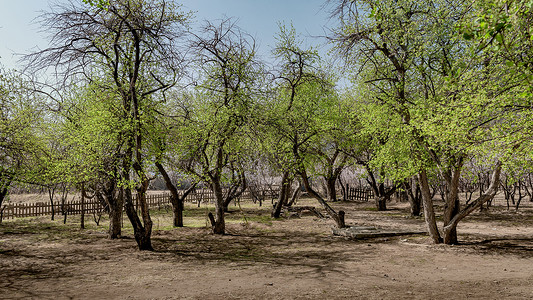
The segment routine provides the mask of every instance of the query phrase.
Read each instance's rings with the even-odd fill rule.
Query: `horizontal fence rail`
[[[10,203],[3,205],[0,209],[0,219],[9,219],[49,215],[53,213],[57,215],[78,215],[83,213],[88,214],[95,214],[102,213],[106,209],[104,204],[95,199],[85,199],[84,203],[80,200],[74,200],[62,202],[54,200],[53,204],[40,202],[34,203]],[[277,198],[277,190],[263,189],[261,190],[245,190],[236,200],[240,201],[245,200],[256,202],[257,201],[261,202]],[[185,202],[195,203],[199,205],[202,203],[215,203],[214,193],[210,190],[206,189],[197,189],[186,196]],[[161,194],[152,194],[146,195],[146,200],[149,208],[156,208],[160,209],[171,205],[170,198],[170,193],[165,193]],[[133,202],[136,208],[139,209],[139,202],[137,196],[133,194]],[[180,198],[185,191],[179,191]]]

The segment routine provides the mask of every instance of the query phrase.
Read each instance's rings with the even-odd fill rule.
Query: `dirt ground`
[[[497,207],[471,216],[459,225],[459,238],[463,243],[454,246],[432,245],[426,235],[355,240],[331,235],[332,220],[318,218],[309,214],[270,220],[268,208],[248,203],[236,208],[228,217],[228,235],[213,236],[206,227],[205,214],[209,207],[187,206],[184,228],[171,229],[169,211],[153,212],[154,225],[153,244],[155,252],[141,252],[136,249],[131,230],[125,220],[124,237],[118,240],[106,240],[106,221],[97,226],[87,217],[88,229],[79,230],[79,216],[71,216],[66,226],[58,221],[51,222],[45,217],[5,221],[0,226],[0,299],[445,299],[533,299],[533,207],[522,207],[518,213]],[[348,225],[377,226],[390,229],[425,230],[423,219],[409,217],[406,203],[391,203],[387,212],[376,212],[371,203],[340,203],[333,203],[335,209],[345,209]],[[298,204],[319,206],[315,201],[307,200]]]

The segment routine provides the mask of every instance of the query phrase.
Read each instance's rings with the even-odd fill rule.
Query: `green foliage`
[[[319,164],[331,165],[331,161],[326,161],[339,146],[343,142],[341,137],[344,132],[344,116],[341,101],[334,85],[334,78],[329,70],[325,68],[317,51],[312,48],[305,49],[294,28],[290,28],[280,25],[280,31],[277,37],[277,43],[273,53],[277,63],[274,84],[261,108],[261,119],[256,125],[262,151],[268,159],[273,169],[279,172],[289,172],[292,176],[303,170],[307,170],[316,175],[324,174],[325,170]]]
[[[122,118],[122,113],[120,96],[112,91],[102,89],[99,81],[83,87],[76,87],[62,105],[68,108],[56,115],[57,121],[50,128],[49,137],[53,144],[48,172],[48,182],[67,182],[75,184],[80,184],[84,182],[95,182],[103,178],[117,176],[117,167],[120,163],[120,155],[124,141],[124,136],[131,132],[131,124]]]
[[[34,183],[38,180],[39,174],[41,171],[42,161],[46,159],[46,146],[43,140],[43,115],[41,110],[37,103],[36,95],[29,88],[29,83],[22,79],[18,74],[0,69],[0,188],[7,188],[11,182],[28,183]]]
[[[90,5],[90,6],[94,6],[100,8],[106,8],[109,4],[109,0],[83,0],[84,3]]]
[[[469,71],[463,73],[458,80],[471,82],[472,86],[469,94],[464,97],[467,101],[491,113],[485,114],[483,128],[490,129],[490,134],[484,138],[490,141],[492,151],[488,154],[504,161],[513,173],[519,173],[531,168],[531,136],[532,122],[531,107],[533,99],[533,70],[531,66],[533,62],[533,15],[531,8],[533,2],[528,0],[508,1],[493,0],[476,2],[472,14],[475,17],[465,18],[460,27],[470,42],[472,57],[470,64],[475,66]],[[487,154],[486,148],[479,147],[475,151]],[[475,133],[480,132],[477,127]]]
[[[242,174],[243,163],[249,151],[252,139],[249,125],[253,118],[259,97],[258,89],[264,73],[261,66],[255,58],[255,49],[250,37],[239,29],[231,20],[225,20],[217,24],[207,23],[202,36],[198,36],[191,46],[196,52],[195,63],[198,78],[196,87],[189,92],[176,95],[174,111],[181,116],[172,122],[174,129],[168,133],[167,142],[172,148],[168,158],[178,162],[182,170],[209,184],[220,183],[239,185],[242,178],[236,174]]]

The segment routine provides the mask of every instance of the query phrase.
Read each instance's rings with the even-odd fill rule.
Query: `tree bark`
[[[470,214],[482,205],[491,199],[496,195],[498,189],[501,171],[502,164],[499,160],[495,166],[491,179],[489,187],[484,193],[475,200],[467,205],[458,212],[443,229],[444,233],[450,232],[456,229],[458,223],[464,218]]]
[[[327,200],[331,202],[335,202],[337,201],[336,190],[336,185],[337,177],[328,177],[330,178],[325,178],[326,182]]]
[[[335,221],[338,228],[346,228],[345,221],[345,215],[344,211],[340,211],[337,213],[334,209],[330,207],[324,199],[315,191],[311,187],[305,170],[301,170],[300,174],[302,181],[308,193],[316,199],[326,211],[329,216]]]
[[[431,195],[427,177],[427,174],[425,170],[421,170],[418,175],[418,178],[422,194],[425,221],[427,226],[430,237],[436,245],[442,242],[442,239],[439,232],[437,227],[433,205],[433,201]]]
[[[164,168],[161,163],[157,162],[155,164],[159,171],[162,175],[164,179],[166,187],[170,191],[171,195],[170,199],[173,209],[173,227],[183,227],[184,225],[183,220],[184,202],[186,198],[196,187],[197,183],[192,184],[184,193],[182,197],[179,196],[178,190],[176,186],[172,182],[169,175]]]
[[[298,183],[298,187],[294,190],[292,195],[291,198],[287,204],[288,207],[290,207],[295,203],[301,192],[302,185],[299,181]]]
[[[223,201],[224,212],[229,212],[229,204],[234,200],[242,195],[242,193],[246,190],[247,186],[246,178],[243,171],[239,171],[238,175],[238,179],[234,178],[233,182],[230,186],[226,195]]]
[[[460,209],[459,196],[458,198],[459,190],[459,180],[462,168],[462,158],[460,158],[458,164],[451,170],[446,173],[448,174],[443,174],[445,178],[448,187],[445,200],[444,217],[443,215],[444,226],[445,228],[456,215],[457,215]],[[443,232],[444,244],[457,244],[458,241],[457,236],[457,232],[455,228]]]
[[[110,179],[103,183],[101,189],[102,193],[98,191],[94,194],[101,203],[105,203],[107,205],[110,223],[109,224],[108,234],[108,238],[113,239],[117,239],[121,237],[122,217],[124,202],[123,192],[122,189],[117,192],[117,183],[115,179]]]
[[[215,234],[221,234],[221,235],[225,234],[225,220],[224,201],[222,188],[217,175],[216,177],[212,178],[212,182],[211,186],[216,198],[215,207],[215,213],[216,217],[213,225],[213,221],[211,218],[212,232]]]
[[[0,190],[0,206],[1,206],[8,192],[8,188],[4,187],[1,189]]]
[[[341,177],[339,175],[338,180],[341,187],[342,198],[343,200],[341,201],[347,201],[347,184],[344,184],[342,181]]]
[[[287,190],[289,178],[289,172],[284,172],[282,176],[281,184],[280,189],[278,200],[274,206],[272,211],[271,213],[271,217],[275,218],[279,218],[281,214],[283,204],[284,204],[288,192]]]
[[[85,229],[85,184],[82,183],[81,202],[81,210],[80,223],[80,227],[81,229]]]
[[[55,187],[48,186],[47,188],[50,202],[51,208],[51,220],[53,221],[55,218],[55,208],[54,203],[53,201],[56,187],[54,186]],[[1,200],[3,201],[3,196]],[[7,193],[7,188],[6,191]],[[0,204],[1,206],[1,201]]]
[[[141,178],[140,186],[137,189],[137,200],[141,210],[141,214],[144,224],[139,217],[135,208],[131,191],[129,188],[124,189],[123,193],[126,213],[131,223],[134,230],[134,236],[138,246],[139,250],[143,250],[154,251],[151,242],[152,222],[149,213],[148,206],[146,200],[146,190],[148,186],[148,180],[144,178]],[[124,168],[122,175],[126,182],[130,182],[129,165],[128,168]],[[135,167],[139,170],[139,165]]]
[[[370,179],[371,180],[367,179],[367,181],[371,186],[374,193],[374,198],[377,210],[380,211],[386,211],[387,208],[386,203],[394,193],[396,189],[396,186],[393,186],[390,190],[385,190],[385,184],[382,182],[378,183],[373,173],[368,166],[365,166],[369,175]]]
[[[421,214],[421,196],[419,184],[417,183],[416,178],[412,178],[411,183],[407,182],[405,182],[405,188],[407,193],[408,199],[410,206],[410,212],[411,216],[420,216]]]

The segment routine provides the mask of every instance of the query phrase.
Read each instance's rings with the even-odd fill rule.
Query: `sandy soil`
[[[5,222],[0,226],[0,299],[277,299],[533,299],[533,208],[525,207],[517,213],[495,208],[483,213],[477,213],[458,226],[462,244],[454,246],[432,245],[426,235],[357,240],[331,236],[332,221],[305,214],[300,218],[294,217],[271,221],[267,208],[258,208],[250,204],[229,215],[228,236],[214,236],[205,227],[205,208],[188,207],[184,228],[172,229],[167,225],[169,218],[166,212],[154,213],[153,252],[141,252],[137,250],[129,228],[124,229],[125,237],[119,240],[106,240],[105,226],[89,225],[89,229],[81,230],[73,217],[67,225],[42,218],[25,219]],[[335,203],[334,207],[346,210],[348,224],[410,230],[424,229],[423,219],[407,217],[407,206],[403,203],[392,203],[386,212],[374,211],[371,204]]]

